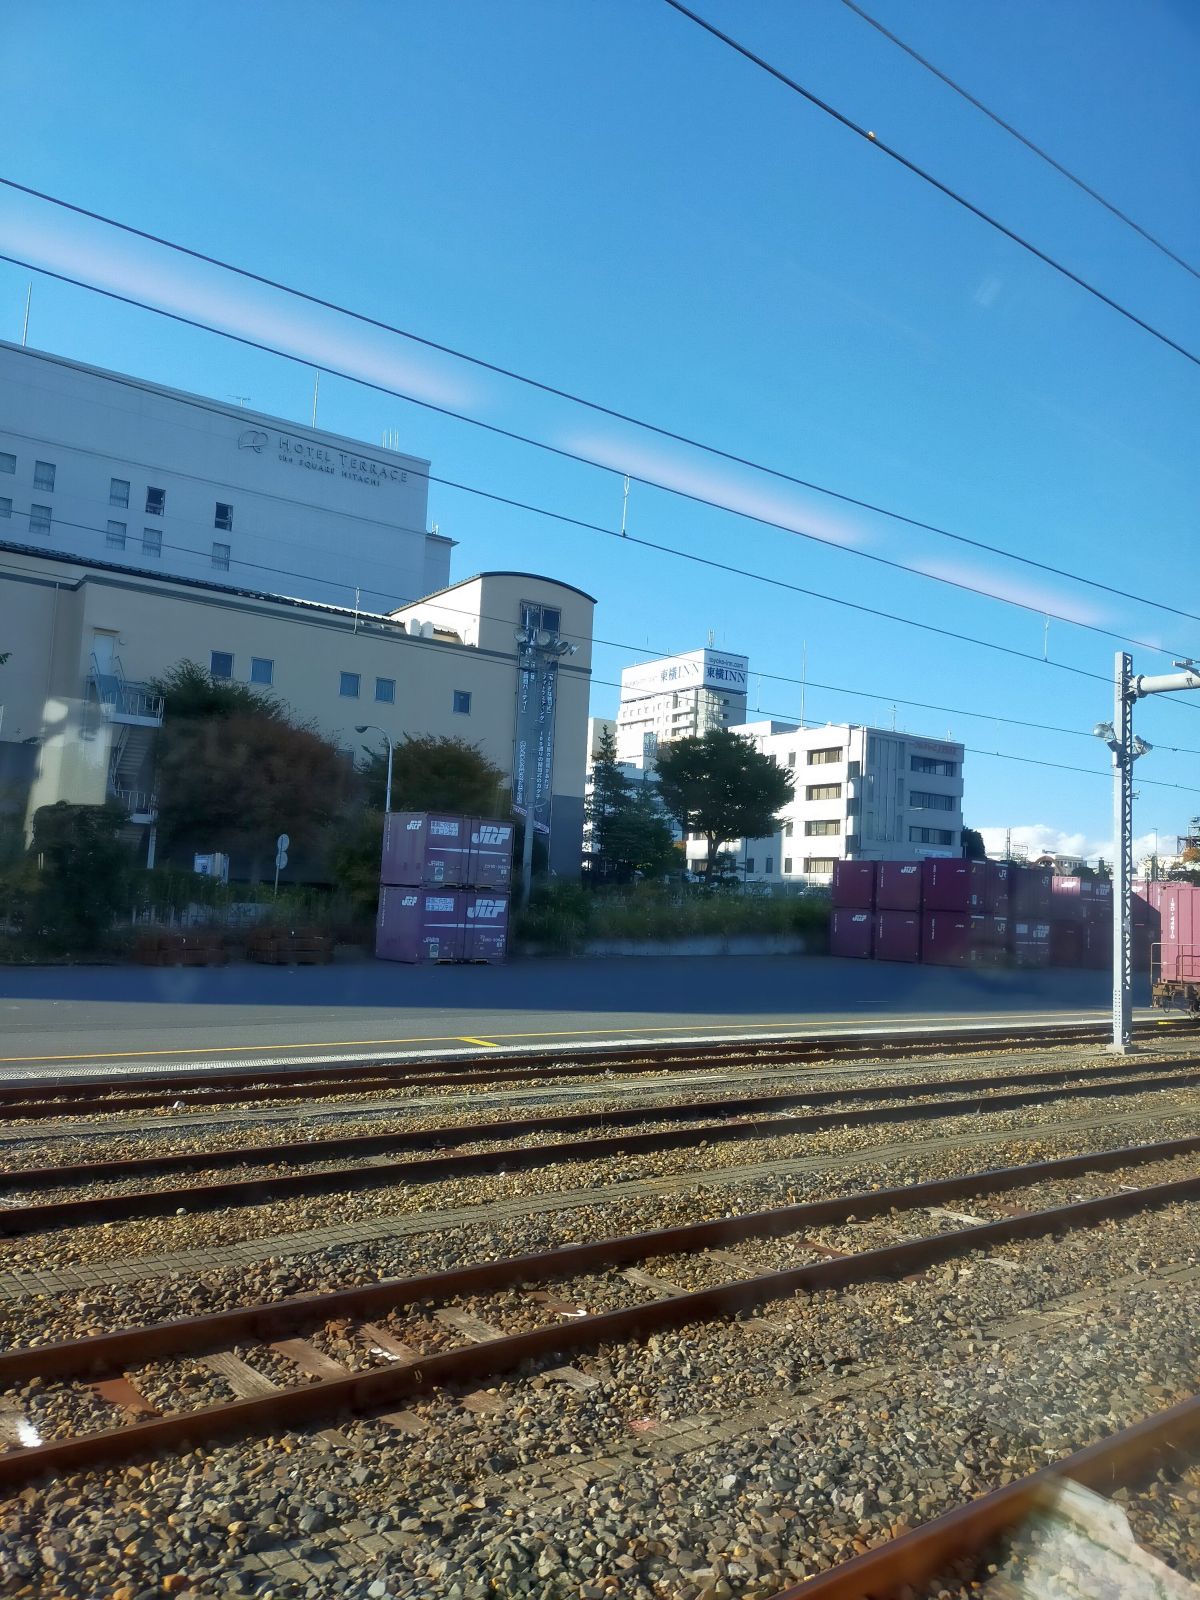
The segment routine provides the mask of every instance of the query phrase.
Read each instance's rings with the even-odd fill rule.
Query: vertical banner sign
[[[532,808],[534,832],[549,836],[551,820],[553,747],[558,663],[553,660],[546,660],[533,650],[525,649],[518,669],[516,735],[513,787],[514,811],[525,817]]]

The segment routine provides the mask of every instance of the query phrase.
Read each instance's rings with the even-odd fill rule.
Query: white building
[[[653,765],[657,744],[742,722],[747,708],[748,658],[707,648],[622,669],[621,694],[616,726],[618,760],[640,767]]]
[[[829,881],[837,859],[903,859],[959,856],[962,848],[963,745],[849,723],[802,729],[771,721],[735,725],[730,731],[747,738],[793,775],[793,799],[780,814],[780,831],[768,839],[739,841],[733,851],[741,877],[767,884]],[[688,840],[689,866],[702,870],[705,853],[703,840]]]
[[[447,586],[452,541],[427,530],[428,462],[244,409],[0,341],[0,538],[157,573],[275,591],[327,604],[385,612]]]

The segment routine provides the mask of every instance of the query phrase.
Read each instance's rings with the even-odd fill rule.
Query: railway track
[[[1013,1532],[1040,1513],[1054,1512],[1061,1502],[1060,1489],[1064,1483],[1075,1483],[1103,1495],[1144,1482],[1161,1464],[1200,1457],[1200,1396],[1196,1396],[1090,1445],[1063,1460],[980,1497],[824,1573],[779,1591],[772,1600],[910,1600],[948,1571],[962,1563],[978,1564],[999,1537]],[[1116,1577],[1115,1564],[1110,1563],[1109,1580]]]
[[[803,1036],[759,1041],[714,1041],[691,1049],[685,1045],[591,1046],[554,1051],[488,1053],[381,1065],[300,1066],[278,1069],[233,1068],[214,1072],[138,1073],[68,1081],[0,1083],[0,1121],[56,1118],[69,1112],[88,1115],[223,1104],[327,1098],[407,1088],[466,1087],[510,1081],[532,1082],[596,1076],[715,1070],[734,1065],[819,1065],[846,1060],[912,1060],[947,1054],[981,1054],[1033,1046],[1102,1045],[1108,1034],[1102,1025],[1067,1024],[1024,1028],[946,1029],[925,1034]],[[1146,1043],[1164,1036],[1165,1023],[1138,1023],[1134,1036]],[[1194,1025],[1183,1020],[1170,1024],[1170,1035],[1194,1031]]]
[[[1015,1109],[1046,1101],[1068,1089],[1073,1098],[1128,1096],[1200,1084],[1199,1060],[1132,1075],[1125,1064],[1090,1069],[1084,1076],[1070,1069],[763,1096],[550,1115],[292,1143],[197,1153],[183,1152],[104,1162],[12,1170],[0,1178],[0,1188],[17,1191],[21,1203],[0,1208],[0,1237],[139,1218],[266,1203],[285,1196],[322,1194],[357,1188],[435,1182],[454,1177],[536,1169],[551,1164],[709,1144],[809,1133],[839,1127],[960,1117]],[[276,1169],[261,1175],[172,1186],[24,1203],[24,1195],[200,1169],[206,1174],[259,1165]],[[349,1155],[364,1157],[404,1150],[435,1150],[437,1154],[312,1170],[277,1171],[278,1163],[314,1163]],[[450,1147],[485,1143],[489,1148],[445,1152]],[[551,1136],[543,1143],[527,1142],[535,1134]],[[809,1104],[829,1109],[799,1112]]]
[[[1200,1150],[1200,1135],[1153,1145],[1098,1152],[609,1239],[417,1277],[303,1296],[0,1354],[0,1383],[10,1392],[35,1379],[47,1408],[46,1384],[87,1385],[94,1414],[133,1413],[142,1420],[32,1444],[11,1401],[0,1412],[17,1447],[0,1454],[0,1488],[162,1450],[177,1451],[202,1441],[306,1425],[344,1413],[379,1413],[402,1429],[412,1422],[402,1403],[446,1385],[470,1384],[691,1324],[758,1312],[773,1300],[918,1273],[947,1260],[1024,1240],[1046,1238],[1200,1197],[1200,1177],[1190,1175],[1140,1187],[1125,1184],[1097,1197],[1031,1211],[1015,1208],[987,1222],[946,1211],[946,1202],[1003,1195],[1055,1181],[1191,1156]],[[161,1416],[143,1366],[207,1356],[207,1369],[238,1397]],[[812,1239],[811,1231],[918,1213],[933,1215],[935,1231],[852,1252]],[[699,1253],[724,1270],[721,1282],[685,1290],[634,1265]],[[618,1288],[616,1309],[594,1312],[534,1285],[557,1284],[600,1272]],[[739,1241],[787,1238],[812,1260],[761,1273],[729,1251]],[[528,1327],[511,1333],[453,1302],[522,1290]],[[352,1326],[360,1364],[354,1369],[336,1362],[311,1339],[313,1328]],[[556,1366],[544,1374],[584,1388],[595,1381],[575,1367]],[[245,1358],[263,1348],[276,1379],[267,1378]],[[403,1337],[429,1338],[422,1350]],[[426,1334],[409,1331],[415,1318]]]

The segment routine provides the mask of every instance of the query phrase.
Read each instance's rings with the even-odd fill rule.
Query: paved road
[[[504,967],[404,967],[386,963],[287,968],[249,966],[220,969],[58,968],[0,969],[0,1076],[89,1074],[123,1065],[196,1067],[212,1063],[386,1057],[493,1046],[527,1048],[553,1043],[716,1036],[744,1033],[999,1020],[1036,1015],[1100,1015],[1108,1004],[1111,980],[1102,972],[971,971],[818,958],[652,958],[623,960],[531,961]]]

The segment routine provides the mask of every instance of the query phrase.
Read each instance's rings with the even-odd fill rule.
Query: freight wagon
[[[1200,1014],[1200,886],[1183,883],[1162,884],[1159,905],[1160,942],[1151,946],[1152,1003],[1163,1009],[1174,1009],[1176,1005],[1194,1015]]]

